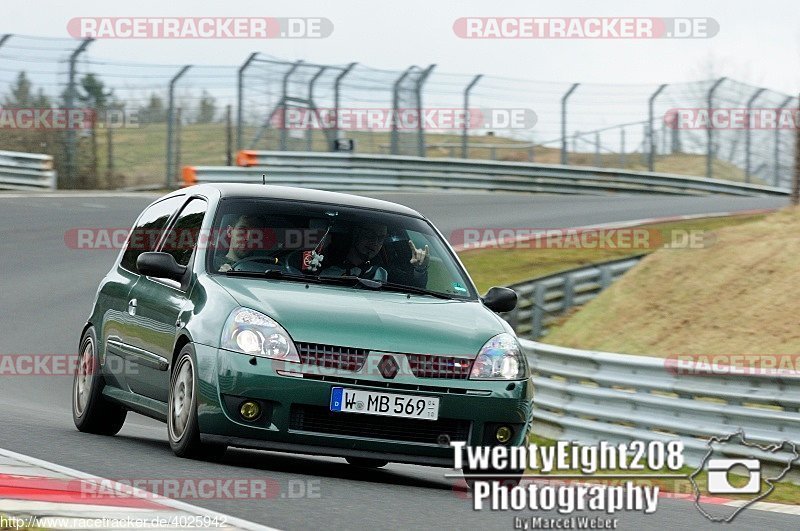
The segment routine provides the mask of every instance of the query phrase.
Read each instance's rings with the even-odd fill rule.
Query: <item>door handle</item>
[[[136,315],[137,305],[137,299],[131,299],[128,306],[128,311],[129,315],[134,316]]]

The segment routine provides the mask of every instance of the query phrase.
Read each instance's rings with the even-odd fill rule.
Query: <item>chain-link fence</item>
[[[162,186],[177,182],[183,164],[218,165],[231,164],[238,149],[314,151],[353,150],[357,152],[520,161],[637,169],[789,186],[793,169],[798,113],[798,98],[727,79],[657,85],[562,83],[442,72],[434,65],[416,65],[403,70],[381,70],[358,64],[321,65],[286,61],[255,52],[235,64],[219,66],[146,64],[101,58],[102,42],[0,35],[0,149],[53,154],[62,188],[108,188]],[[30,128],[23,125],[19,108],[90,109],[92,119],[82,119],[77,127],[61,127],[44,119]]]

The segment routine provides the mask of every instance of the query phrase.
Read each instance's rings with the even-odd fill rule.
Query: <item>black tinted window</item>
[[[188,265],[197,242],[205,213],[207,209],[207,204],[205,200],[194,198],[182,210],[166,237],[161,250],[173,255],[177,263],[184,266]]]
[[[152,205],[144,211],[129,237],[127,246],[121,262],[122,267],[133,272],[137,272],[136,261],[139,255],[144,252],[154,251],[157,245],[169,219],[185,199],[182,195],[164,200]]]

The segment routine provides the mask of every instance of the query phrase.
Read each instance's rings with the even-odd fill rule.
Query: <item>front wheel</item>
[[[196,374],[193,348],[189,343],[181,351],[175,364],[171,379],[168,398],[168,434],[170,446],[175,454],[179,457],[215,460],[222,457],[226,450],[226,446],[216,445],[209,445],[201,443],[197,417]]]
[[[104,382],[97,352],[97,337],[94,327],[89,327],[81,338],[78,363],[75,372],[72,393],[72,410],[74,423],[78,430],[82,432],[112,436],[120,431],[126,419],[127,410],[105,398],[102,394]]]

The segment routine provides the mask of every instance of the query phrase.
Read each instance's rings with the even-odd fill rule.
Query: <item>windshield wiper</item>
[[[380,284],[381,288],[393,291],[423,295],[427,295],[447,300],[457,300],[456,298],[446,294],[413,286],[388,282]]]
[[[371,289],[379,289],[384,285],[380,282],[351,275],[335,275],[321,274],[315,278],[322,282],[329,281],[333,283],[344,284],[350,284],[357,283],[362,286]]]
[[[283,271],[276,269],[269,269],[271,270],[259,271],[244,271],[230,270],[225,272],[225,275],[230,276],[243,276],[255,278],[278,279],[284,280],[305,282],[309,281],[314,282],[316,279],[312,277],[307,277],[284,273]]]

